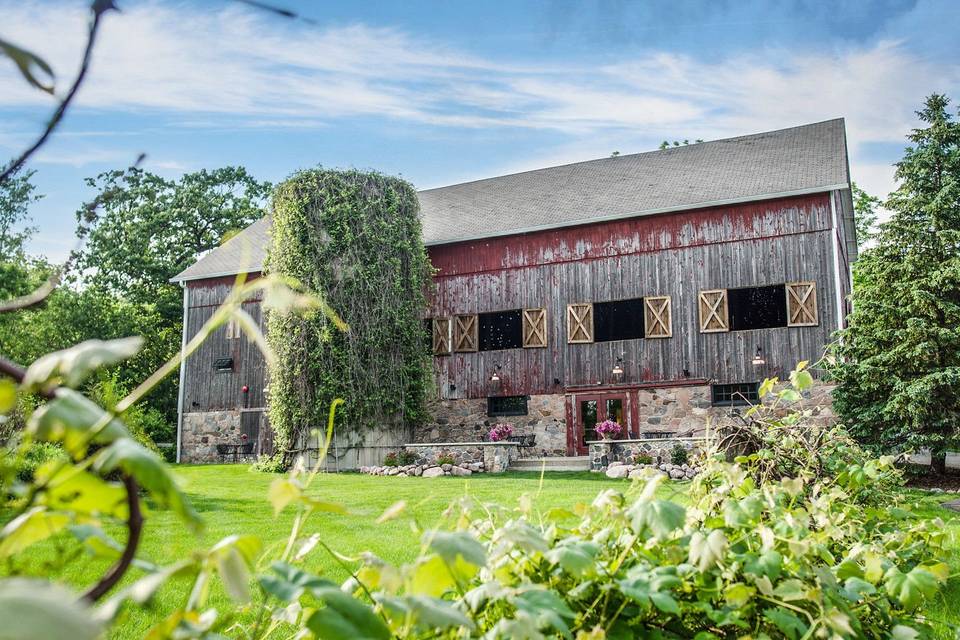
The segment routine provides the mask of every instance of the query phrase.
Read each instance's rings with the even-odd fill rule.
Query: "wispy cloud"
[[[916,57],[902,42],[890,40],[828,51],[766,50],[708,61],[654,51],[602,67],[481,58],[450,45],[389,28],[375,28],[360,24],[323,28],[290,22],[234,5],[210,8],[147,2],[108,18],[90,79],[80,95],[79,105],[88,109],[157,111],[174,118],[180,127],[245,128],[318,128],[345,117],[372,117],[446,128],[550,130],[566,141],[515,162],[510,168],[522,168],[622,151],[646,150],[662,138],[716,138],[845,116],[855,163],[859,143],[901,140],[914,121],[913,112],[922,96],[933,90],[951,91],[960,86],[960,67]],[[72,70],[81,47],[85,16],[79,7],[45,3],[5,4],[3,35],[17,43],[38,47],[65,79]],[[17,107],[50,104],[45,97],[15,81],[12,65],[0,65],[0,106]],[[873,166],[870,181],[890,186],[888,174]]]

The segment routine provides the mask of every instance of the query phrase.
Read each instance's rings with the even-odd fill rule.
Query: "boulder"
[[[422,470],[422,477],[428,478],[437,477],[444,475],[443,469],[439,467],[430,467]]]
[[[616,479],[621,478],[626,478],[630,472],[630,469],[624,465],[618,465],[616,466],[612,466],[607,469],[606,474],[607,477]]]
[[[413,475],[416,476],[421,476],[423,472],[423,467],[421,466],[416,466],[413,471]]]
[[[402,471],[397,474],[397,477],[408,477],[408,474],[404,471]]]
[[[670,470],[669,474],[672,479],[682,479],[685,477],[685,473],[682,469],[675,468]]]
[[[472,475],[472,470],[459,466],[453,466],[450,471],[451,475],[458,476],[467,476]]]
[[[441,467],[444,472],[449,472],[451,469],[453,465],[449,463],[444,463]]]
[[[398,468],[396,467],[392,467],[388,470],[387,475],[391,476],[398,475],[400,472]]]
[[[628,475],[628,479],[634,479],[641,478],[645,475],[643,468],[639,468],[631,471]]]

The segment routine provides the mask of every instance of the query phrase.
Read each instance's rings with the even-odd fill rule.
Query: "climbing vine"
[[[417,196],[410,183],[374,172],[317,169],[296,172],[274,192],[272,233],[265,270],[296,279],[308,289],[322,295],[344,324],[320,310],[305,314],[267,312],[268,340],[278,358],[269,382],[270,419],[279,452],[304,443],[310,430],[323,423],[333,399],[345,398],[336,433],[354,442],[362,440],[362,432],[372,427],[400,429],[413,427],[423,422],[430,363],[425,346],[422,319],[431,267],[423,243]]]

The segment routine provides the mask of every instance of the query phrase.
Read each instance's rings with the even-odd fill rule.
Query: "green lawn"
[[[350,515],[315,515],[305,533],[319,532],[332,548],[347,555],[369,550],[394,564],[412,559],[418,551],[417,538],[408,520],[397,520],[378,525],[373,522],[388,506],[405,499],[423,527],[428,527],[444,521],[443,509],[465,493],[484,501],[513,507],[524,492],[533,496],[535,505],[544,509],[556,506],[572,507],[581,502],[590,502],[600,490],[613,486],[622,491],[629,486],[626,482],[588,473],[547,473],[541,486],[538,473],[514,473],[502,475],[476,475],[469,478],[389,478],[349,474],[317,476],[310,493],[329,501],[342,503],[350,509]],[[275,476],[253,472],[241,465],[179,466],[175,471],[206,523],[206,532],[198,538],[190,533],[168,512],[149,513],[140,555],[162,565],[187,556],[194,549],[208,547],[231,533],[256,533],[267,547],[284,543],[293,519],[289,512],[275,518],[266,497],[268,488]],[[186,598],[189,584],[181,581],[166,586],[157,600],[156,612],[131,611],[116,629],[115,638],[141,638],[150,624]],[[918,492],[910,495],[924,502],[923,516],[947,519],[953,548],[960,556],[960,517],[938,506],[944,498]],[[929,610],[932,617],[960,624],[960,581],[954,580],[951,590]],[[89,584],[104,567],[87,558],[73,563],[59,577],[76,586]],[[339,581],[347,576],[321,549],[309,556],[308,568]],[[41,572],[46,561],[53,557],[52,546],[38,552],[33,569]],[[663,486],[664,497],[682,498],[683,483]],[[212,604],[225,603],[225,597],[217,588]],[[960,559],[954,559],[954,570],[960,573]]]

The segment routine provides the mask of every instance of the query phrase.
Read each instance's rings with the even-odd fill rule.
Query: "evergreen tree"
[[[879,228],[875,246],[863,252],[856,266],[857,275],[853,298],[853,313],[837,347],[835,407],[860,439],[886,449],[930,448],[935,471],[944,472],[946,451],[960,442],[960,124],[947,112],[948,98],[931,94],[918,116],[926,126],[913,130],[903,159],[896,166],[899,186],[884,205],[893,216]]]

